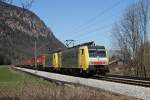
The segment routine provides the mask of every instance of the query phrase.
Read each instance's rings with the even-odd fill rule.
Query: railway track
[[[95,76],[90,77],[92,76],[89,77],[85,77],[88,78],[94,79],[98,80],[101,80],[113,82],[121,83],[133,85],[141,86],[146,87],[150,87],[150,78],[135,77],[128,76],[114,75],[107,75],[103,76],[97,75],[93,75]],[[64,74],[62,75],[67,75],[71,76],[86,78],[84,77],[83,76],[77,75],[73,75],[68,73],[69,74]],[[44,72],[50,72],[48,71],[44,70],[46,71]],[[57,72],[52,72],[55,73]],[[34,68],[33,70],[35,70]],[[61,72],[60,74],[62,74]]]
[[[148,78],[142,78],[136,77],[124,76],[114,75],[110,75],[102,76],[96,75],[92,77],[95,79],[107,81],[121,83],[134,85],[146,87],[150,87],[150,79]]]

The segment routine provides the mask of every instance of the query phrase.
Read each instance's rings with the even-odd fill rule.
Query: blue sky
[[[30,10],[31,10],[39,16],[45,23],[48,27],[50,27],[56,37],[63,42],[67,39],[72,39],[76,40],[76,43],[80,43],[84,42],[93,41],[100,45],[104,45],[109,48],[111,47],[112,41],[111,34],[112,24],[120,19],[121,15],[125,9],[127,7],[131,4],[139,0],[35,0],[35,1]]]

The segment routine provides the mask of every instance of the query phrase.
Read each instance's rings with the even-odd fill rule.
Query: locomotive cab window
[[[106,57],[106,51],[102,50],[89,50],[89,56],[92,57]]]
[[[81,49],[82,56],[84,53],[84,49]]]

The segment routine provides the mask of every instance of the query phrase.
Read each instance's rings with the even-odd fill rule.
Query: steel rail
[[[130,77],[131,76],[127,77],[115,75],[110,75],[106,76],[108,75],[104,76],[96,75],[92,77],[92,78],[100,80],[108,81],[113,82],[121,83],[134,85],[146,87],[150,87],[150,81],[146,80],[139,79]]]

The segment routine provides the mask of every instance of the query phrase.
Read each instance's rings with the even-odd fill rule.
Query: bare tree
[[[148,37],[147,39],[148,34],[148,30],[149,14],[149,0],[141,0],[135,4],[132,5],[126,9],[126,11],[123,16],[121,20],[116,24],[115,24],[112,32],[117,42],[119,49],[120,47],[122,57],[124,61],[124,65],[125,64],[129,66],[133,66],[135,70],[136,75],[140,75],[142,72],[143,76],[146,76],[146,72],[145,59],[147,48],[145,44],[148,43]],[[127,68],[126,70],[128,70]]]
[[[31,8],[34,1],[35,0],[20,0],[20,2],[22,6],[22,8],[29,9]]]
[[[26,9],[30,9],[34,1],[35,0],[19,0],[22,7],[22,8]],[[6,3],[11,4],[15,3],[14,0],[0,0],[1,1]]]
[[[14,1],[12,0],[0,0],[0,1],[8,3],[12,3]]]

